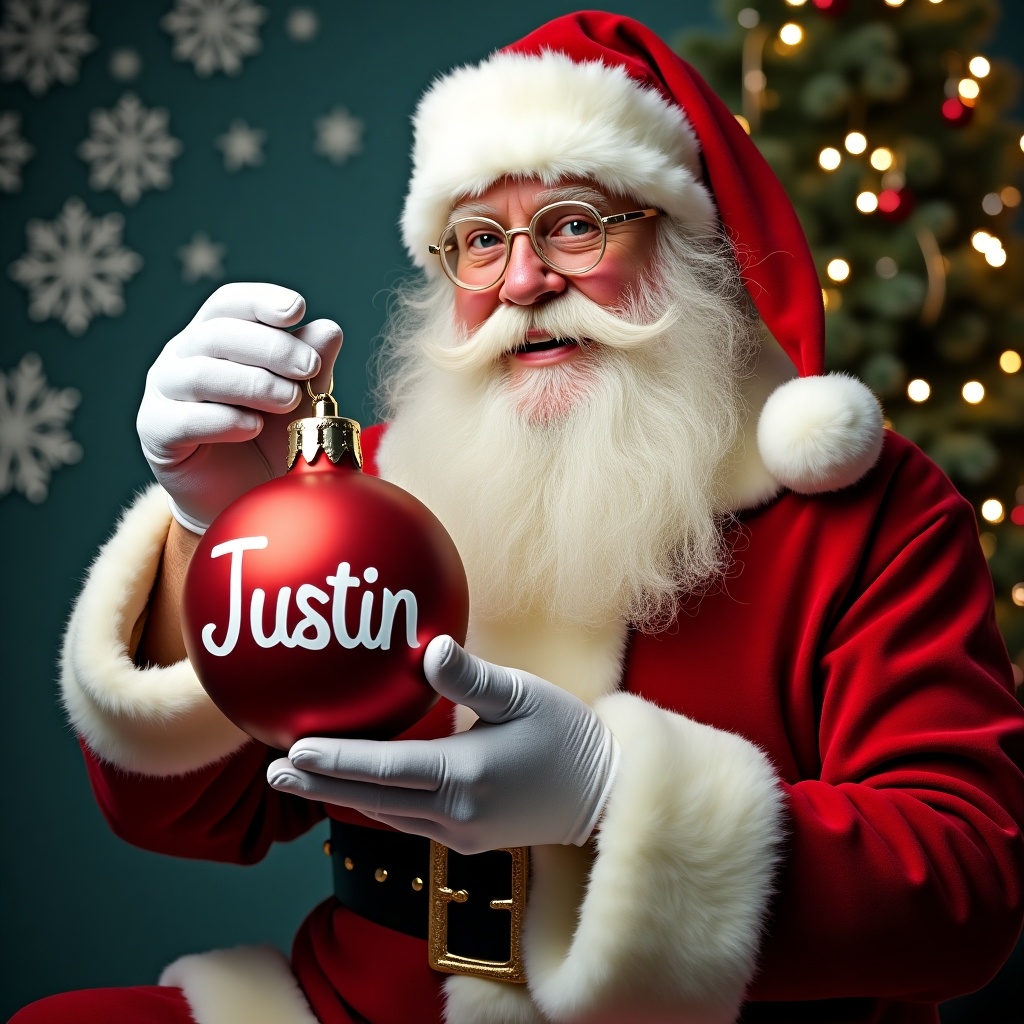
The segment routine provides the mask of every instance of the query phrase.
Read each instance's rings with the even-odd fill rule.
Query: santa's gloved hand
[[[437,692],[474,710],[481,718],[469,731],[437,739],[390,741],[308,738],[295,742],[286,758],[275,760],[268,768],[268,782],[279,790],[351,808],[402,831],[426,836],[466,855],[496,848],[546,844],[584,844],[594,829],[610,791],[618,759],[618,746],[608,728],[584,702],[553,684],[534,675],[488,663],[466,652],[448,636],[434,638],[424,654],[424,671]]]
[[[317,320],[291,332],[285,329],[298,323],[305,314],[305,299],[293,290],[270,284],[238,283],[222,286],[206,301],[190,324],[164,347],[149,372],[136,424],[144,453],[155,477],[167,493],[172,512],[180,524],[200,534],[229,503],[255,486],[285,472],[286,428],[305,393],[304,382],[315,375],[311,385],[318,392],[326,391],[343,336],[340,327],[331,320]]]

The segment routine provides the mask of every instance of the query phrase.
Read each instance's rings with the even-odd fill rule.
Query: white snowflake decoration
[[[319,31],[320,25],[318,16],[314,10],[304,7],[295,7],[288,13],[285,23],[285,32],[293,42],[308,42],[315,38]]]
[[[90,164],[90,185],[97,190],[111,189],[116,192],[124,203],[134,204],[145,190],[152,188],[168,189],[172,181],[168,164],[182,152],[182,142],[168,134],[168,110],[161,108],[146,109],[133,93],[126,93],[113,110],[94,109],[90,114],[91,136],[78,146],[78,154]]]
[[[364,128],[362,121],[354,117],[343,107],[335,107],[329,114],[316,120],[317,139],[315,145],[315,151],[337,164],[341,164],[362,150],[362,135]]]
[[[2,111],[0,115],[0,190],[10,193],[19,191],[21,187],[21,167],[34,155],[35,149],[20,135],[21,115],[17,111]]]
[[[55,389],[47,386],[40,358],[36,353],[27,353],[18,366],[7,373],[0,372],[0,497],[16,489],[32,503],[40,503],[46,498],[52,470],[80,461],[82,449],[65,428],[80,400],[80,393],[74,388]]]
[[[246,166],[257,166],[263,163],[263,147],[267,134],[262,130],[251,128],[245,121],[236,120],[231,123],[228,131],[217,138],[217,147],[223,152],[225,170],[236,171]]]
[[[218,70],[233,76],[240,73],[243,58],[257,53],[262,48],[257,29],[267,17],[267,11],[250,0],[176,0],[174,9],[162,18],[160,24],[174,38],[173,55],[175,59],[192,62],[198,75],[206,77]]]
[[[9,266],[10,277],[30,291],[29,315],[32,320],[60,319],[70,334],[82,335],[95,315],[119,316],[124,310],[122,285],[139,271],[143,262],[140,255],[121,245],[124,218],[116,212],[94,219],[81,199],[73,197],[66,202],[56,221],[29,220],[26,226],[28,251]]]
[[[178,249],[178,255],[182,263],[182,278],[187,282],[195,282],[201,278],[220,279],[224,273],[221,263],[227,249],[224,245],[212,242],[204,232],[197,232],[188,244]]]
[[[80,59],[95,48],[97,41],[85,28],[90,5],[78,0],[4,0],[4,22],[0,26],[0,79],[7,81],[22,80],[33,95],[44,95],[55,81],[70,85],[78,79]]]
[[[137,50],[130,48],[118,48],[111,53],[108,64],[108,70],[112,78],[118,81],[125,82],[133,81],[141,73],[142,65],[142,59]]]

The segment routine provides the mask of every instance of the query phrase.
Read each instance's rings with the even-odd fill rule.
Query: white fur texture
[[[187,660],[167,667],[137,668],[129,652],[132,628],[146,606],[158,568],[170,520],[166,495],[154,485],[125,512],[112,538],[103,546],[89,571],[84,588],[76,602],[66,631],[61,654],[61,683],[63,703],[74,728],[99,757],[122,768],[148,775],[178,775],[226,757],[249,738],[221,714],[206,694]]]
[[[856,482],[874,465],[880,453],[884,433],[882,411],[876,398],[865,385],[851,376],[839,373],[794,379],[775,390],[764,405],[758,423],[757,438],[762,460],[770,473],[782,485],[800,494],[814,494],[839,490]]]
[[[160,985],[181,987],[197,1024],[317,1024],[317,1019],[311,1010],[284,956],[269,945],[224,949],[182,957],[168,966],[160,976]]]
[[[549,1024],[548,1018],[542,1016],[531,998],[528,990],[522,985],[487,980],[475,977],[454,975],[445,981],[445,1024]]]
[[[682,112],[653,89],[643,88],[620,67],[608,67],[597,61],[578,63],[565,54],[547,51],[539,55],[497,54],[477,65],[460,67],[434,83],[421,101],[414,118],[413,172],[402,218],[403,238],[414,263],[434,274],[441,270],[426,248],[437,241],[455,200],[477,194],[507,175],[536,176],[550,184],[564,177],[592,179],[613,192],[640,197],[695,228],[709,227],[716,217],[710,196],[700,181],[697,138]]]
[[[726,1024],[735,1018],[753,971],[782,831],[782,796],[774,771],[764,754],[747,740],[659,708],[632,694],[618,693],[601,698],[595,708],[619,741],[622,753],[619,771],[597,840],[598,855],[587,878],[585,852],[564,846],[535,849],[534,872],[524,934],[530,991],[539,1007],[552,1021],[686,1021],[692,1024]]]

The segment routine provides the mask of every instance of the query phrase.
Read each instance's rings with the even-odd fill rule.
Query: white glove
[[[607,727],[585,703],[550,682],[518,670],[496,666],[470,655],[447,635],[432,639],[423,657],[426,677],[439,693],[474,710],[481,718],[469,731],[433,740],[384,741],[312,738],[296,741],[286,758],[277,759],[268,766],[268,781],[276,789],[324,802],[350,807],[399,830],[428,836],[465,855],[498,848],[544,844],[583,844],[589,838],[606,804],[618,762],[618,745]]]
[[[156,479],[167,493],[171,510],[180,524],[200,534],[230,502],[257,485],[284,473],[287,425],[306,391],[300,383],[314,376],[313,389],[326,390],[342,340],[341,328],[331,320],[317,320],[291,332],[285,329],[298,323],[305,314],[305,301],[296,291],[270,284],[240,283],[224,285],[211,295],[188,326],[168,342],[149,371],[136,423],[143,451]]]

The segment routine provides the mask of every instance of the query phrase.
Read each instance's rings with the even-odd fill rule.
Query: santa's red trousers
[[[167,986],[144,986],[129,988],[102,988],[74,991],[48,997],[26,1006],[10,1019],[10,1024],[114,1024],[194,1024],[194,1019],[181,989]]]

